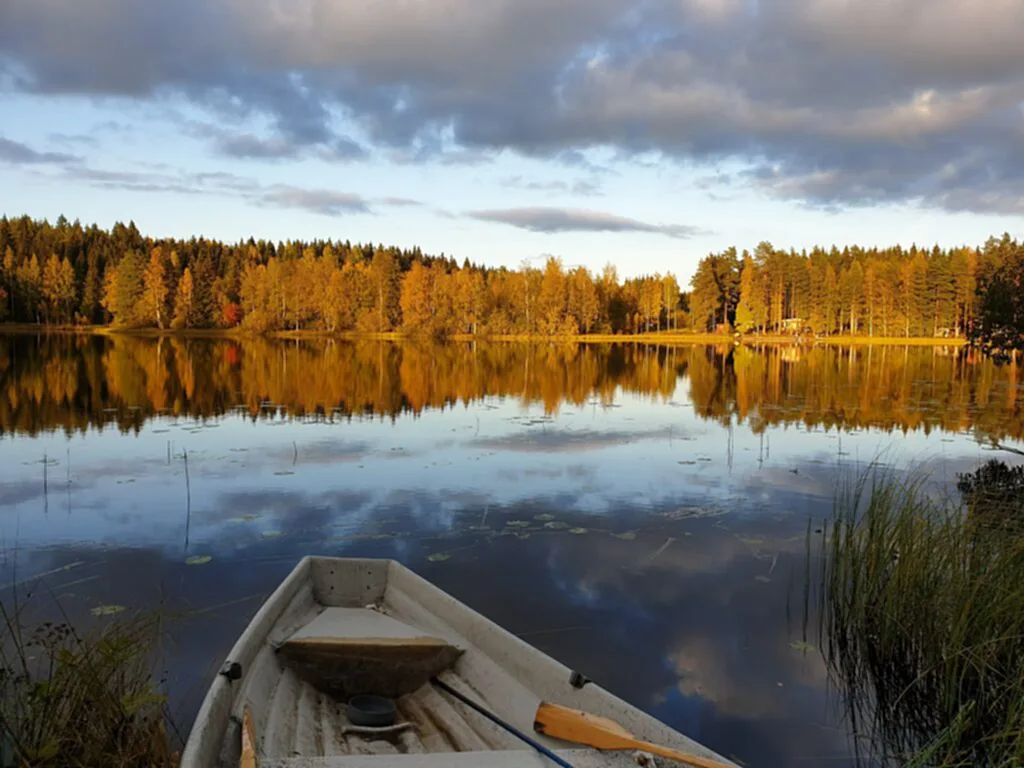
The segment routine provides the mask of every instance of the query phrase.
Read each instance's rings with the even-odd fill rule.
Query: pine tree
[[[394,328],[398,319],[399,305],[399,268],[392,250],[381,247],[374,251],[371,264],[371,271],[375,296],[376,330],[380,332],[388,331]]]
[[[740,279],[740,298],[736,313],[736,330],[742,333],[748,333],[757,327],[753,306],[755,299],[755,265],[753,259],[745,252]]]
[[[954,304],[956,296],[956,287],[952,274],[950,258],[936,247],[928,260],[927,277],[928,302],[930,306],[927,322],[927,328],[933,336],[949,332],[954,324]]]
[[[833,264],[827,263],[824,270],[824,283],[823,287],[825,304],[824,313],[825,321],[824,330],[828,335],[836,332],[840,314],[839,287],[838,278]]]
[[[433,283],[434,279],[433,271],[418,260],[413,262],[402,283],[400,302],[403,320],[403,328],[413,333],[434,333]]]
[[[41,294],[44,319],[46,323],[60,322],[61,279],[60,260],[56,254],[52,253],[47,259],[43,268]]]
[[[221,316],[221,308],[215,291],[216,275],[211,259],[207,256],[203,256],[197,261],[192,275],[193,281],[191,306],[188,323],[188,327],[197,328],[212,328],[218,326]]]
[[[73,309],[76,303],[77,293],[76,280],[74,270],[69,259],[63,258],[60,262],[56,291],[58,311],[62,322],[67,323],[72,320]]]
[[[29,260],[17,267],[15,280],[18,290],[18,297],[22,310],[22,316],[33,322],[39,323],[41,319],[42,285],[42,271],[37,257],[34,253]]]
[[[16,287],[16,263],[14,253],[9,245],[5,247],[2,264],[3,276],[3,284],[6,290],[5,295],[5,305],[9,315],[13,318],[14,314],[14,308],[13,304]]]
[[[845,315],[845,319],[840,321],[840,327],[847,321],[851,334],[858,334],[864,309],[865,277],[860,261],[856,261],[848,269],[843,271],[840,281],[840,296],[841,306]]]
[[[537,309],[541,332],[548,335],[553,335],[559,333],[563,326],[567,304],[566,283],[565,277],[560,260],[550,256],[546,262],[537,303]]]
[[[168,313],[168,298],[170,294],[167,271],[161,249],[155,247],[151,253],[149,262],[144,271],[142,305],[140,309],[140,314],[156,324],[159,329],[164,329]]]
[[[678,330],[678,310],[680,299],[680,289],[675,276],[671,274],[668,274],[662,278],[663,305],[666,313],[666,330]]]
[[[174,305],[174,313],[172,323],[172,328],[179,329],[191,327],[190,322],[193,316],[194,290],[192,273],[190,268],[186,267],[178,284]]]

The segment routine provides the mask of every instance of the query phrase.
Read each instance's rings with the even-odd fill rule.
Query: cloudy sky
[[[0,212],[100,223],[134,219],[142,231],[159,235],[286,238],[331,237],[420,247],[492,264],[514,264],[549,253],[595,269],[611,259],[624,274],[671,270],[688,278],[699,256],[732,244],[750,248],[764,238],[783,248],[828,243],[980,244],[991,233],[1021,234],[1024,192],[1024,4],[1018,0],[685,0],[114,0],[0,0]]]

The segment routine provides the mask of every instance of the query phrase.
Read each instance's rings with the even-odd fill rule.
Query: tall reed
[[[982,493],[961,477],[961,500],[928,494],[924,476],[903,477],[882,471],[853,480],[839,491],[834,519],[823,540],[820,579],[820,642],[826,662],[840,686],[858,745],[884,764],[922,766],[1014,766],[1024,764],[1024,542],[1019,526],[1006,524],[1016,515],[1014,494]],[[985,483],[981,470],[974,477]]]

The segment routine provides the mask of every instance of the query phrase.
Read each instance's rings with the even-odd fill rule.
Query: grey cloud
[[[84,134],[72,134],[56,132],[48,135],[51,142],[69,145],[82,145],[90,147],[94,147],[98,145],[98,141],[96,137]]]
[[[574,182],[570,188],[573,194],[581,196],[593,196],[601,194],[600,185],[597,181],[581,179]]]
[[[420,201],[408,198],[392,196],[382,198],[377,201],[379,204],[396,207],[414,207],[423,205]]]
[[[235,195],[250,197],[259,191],[260,187],[257,181],[251,178],[223,172],[187,173],[172,171],[113,171],[81,165],[59,166],[59,171],[65,179],[84,182],[93,187],[141,192],[158,192],[182,194],[196,194],[205,193]]]
[[[557,180],[551,181],[529,180],[520,175],[505,177],[501,183],[506,187],[530,191],[536,191],[554,193],[566,193],[578,196],[595,196],[601,194],[601,183],[593,179],[578,179],[572,182]]]
[[[280,160],[295,159],[308,154],[329,162],[363,160],[368,154],[366,149],[357,142],[347,137],[327,137],[322,141],[308,141],[301,137],[281,135],[261,136],[248,131],[227,129],[216,125],[190,123],[182,121],[193,136],[210,140],[214,149],[217,153],[233,159]]]
[[[286,185],[277,185],[262,193],[260,200],[264,203],[280,207],[304,209],[310,212],[331,216],[370,212],[368,201],[359,195],[352,193],[344,193],[331,190],[302,188]]]
[[[263,187],[255,178],[224,172],[186,173],[169,170],[117,171],[91,167],[80,163],[77,158],[57,153],[40,153],[24,145],[7,142],[13,149],[8,149],[0,138],[0,161],[37,165],[56,172],[59,178],[82,182],[97,188],[126,190],[130,191],[184,194],[217,194],[240,197],[256,204],[301,209],[328,216],[371,212],[370,201],[357,194],[326,189],[307,188],[281,184]],[[402,198],[383,198],[380,203],[395,205],[412,205],[416,202]]]
[[[560,164],[581,169],[590,173],[597,174],[615,174],[615,171],[608,167],[594,163],[587,157],[585,153],[577,149],[566,149],[556,154],[553,159]]]
[[[979,14],[976,0],[779,0],[751,3],[746,0],[507,0],[451,0],[441,13],[434,2],[386,0],[370,3],[186,0],[171,7],[128,0],[69,5],[61,0],[6,0],[0,34],[0,82],[34,93],[110,94],[138,99],[185,98],[243,136],[256,124],[270,126],[271,135],[254,143],[238,139],[226,149],[244,157],[335,151],[342,160],[350,126],[373,149],[394,162],[485,162],[506,149],[600,172],[585,150],[609,147],[620,160],[643,157],[686,165],[736,160],[754,171],[736,179],[772,195],[833,206],[909,200],[944,209],[1019,213],[1024,192],[1024,148],[1020,105],[1024,98],[1024,7],[1018,0],[994,0]]]
[[[699,228],[686,225],[658,225],[598,211],[549,207],[528,207],[507,209],[472,211],[466,216],[483,221],[498,222],[535,232],[550,233],[575,231],[596,232],[636,232],[661,234],[676,238],[686,238],[702,233]]]
[[[299,152],[299,147],[281,138],[264,139],[248,133],[241,133],[223,136],[215,142],[218,149],[224,155],[235,158],[260,159],[290,159],[296,157]]]
[[[318,155],[321,159],[327,160],[348,161],[365,159],[368,155],[367,149],[359,143],[347,137],[337,137],[319,150]]]
[[[71,154],[48,152],[39,152],[19,142],[0,137],[0,162],[4,162],[17,165],[23,165],[53,163],[76,163],[81,159]]]

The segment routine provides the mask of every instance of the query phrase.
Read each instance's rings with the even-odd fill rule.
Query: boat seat
[[[393,698],[415,691],[432,677],[452,666],[464,651],[449,642],[373,609],[329,607],[295,632],[277,648],[277,652],[284,665],[292,668],[298,676],[318,689],[336,698],[345,699],[354,695],[368,693]]]

